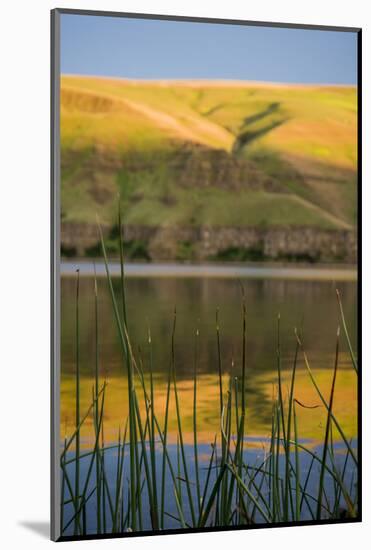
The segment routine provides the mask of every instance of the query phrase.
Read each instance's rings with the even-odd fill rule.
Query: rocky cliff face
[[[192,146],[185,144],[174,157],[169,164],[169,168],[174,176],[175,183],[183,187],[192,188],[205,188],[209,187],[220,188],[230,191],[248,189],[257,189],[272,192],[280,192],[284,190],[279,182],[260,171],[252,161],[229,154],[224,150],[212,149],[200,145],[192,144]]]
[[[154,261],[179,260],[185,261],[234,260],[266,260],[355,263],[357,259],[357,238],[355,232],[348,230],[326,230],[307,227],[271,227],[267,228],[247,227],[218,227],[214,226],[186,227],[171,226],[167,227],[133,226],[124,226],[124,240],[128,248],[129,258],[132,250],[139,250],[132,244],[139,243],[144,258]],[[94,225],[62,223],[61,232],[62,251],[67,255],[100,255],[97,229]],[[104,226],[103,231],[108,240],[113,229]]]

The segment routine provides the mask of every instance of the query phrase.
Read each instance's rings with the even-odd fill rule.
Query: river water
[[[197,349],[197,369],[199,384],[198,401],[201,437],[205,443],[210,442],[219,426],[218,416],[216,318],[217,308],[219,317],[222,369],[227,389],[229,377],[241,376],[242,360],[242,287],[245,298],[247,330],[246,335],[247,400],[250,422],[250,435],[265,434],[270,427],[272,392],[277,379],[278,314],[280,318],[280,349],[283,374],[288,383],[296,345],[295,328],[300,332],[312,368],[326,393],[334,362],[337,328],[340,323],[336,289],[340,292],[351,341],[356,342],[357,320],[357,291],[354,271],[347,269],[260,268],[224,267],[219,271],[213,266],[167,266],[167,273],[164,265],[130,265],[126,267],[126,289],[128,325],[133,351],[142,359],[144,371],[148,372],[149,359],[148,330],[151,334],[153,368],[158,399],[164,401],[171,354],[171,334],[176,307],[175,363],[182,400],[185,427],[191,431],[192,388],[196,344]],[[95,327],[93,263],[61,264],[61,331],[62,387],[61,411],[62,435],[69,432],[74,421],[74,382],[76,347],[75,320],[76,288],[76,266],[81,270],[80,285],[80,332],[79,336],[82,410],[89,405],[95,366]],[[110,382],[106,398],[107,420],[106,435],[115,440],[119,424],[123,425],[126,415],[126,377],[112,305],[103,264],[97,266],[98,282],[99,369],[101,378]],[[337,405],[349,437],[356,436],[356,386],[345,339],[341,332],[340,345],[340,369],[337,385]],[[300,414],[302,436],[316,440],[322,436],[322,412],[302,410]],[[305,369],[303,357],[299,355],[297,386],[297,398],[315,404],[318,400]],[[113,284],[119,304],[121,300],[119,277],[113,277]],[[118,264],[109,266],[115,276],[119,272]],[[200,332],[196,343],[196,329]],[[170,427],[175,429],[175,420]]]
[[[171,355],[172,330],[176,311],[174,350],[185,448],[191,479],[195,476],[193,457],[193,377],[196,363],[198,389],[197,400],[198,447],[201,485],[205,482],[206,470],[215,434],[220,432],[218,362],[216,331],[216,310],[220,329],[221,360],[224,392],[231,382],[242,375],[242,303],[246,303],[246,463],[260,464],[266,454],[271,426],[272,397],[277,391],[277,351],[279,338],[284,399],[288,392],[296,345],[295,329],[300,333],[312,370],[323,393],[328,397],[334,364],[337,327],[341,325],[336,290],[340,293],[351,342],[356,342],[357,326],[357,288],[355,271],[349,269],[276,267],[262,266],[194,266],[129,264],[126,268],[126,290],[128,330],[134,354],[143,367],[144,375],[148,377],[150,356],[154,374],[156,415],[162,425]],[[75,412],[76,331],[76,269],[80,269],[79,314],[80,408],[83,415],[91,403],[96,357],[94,287],[94,265],[88,262],[74,263],[61,264],[61,438],[68,437],[74,432]],[[105,452],[108,483],[114,493],[117,458],[115,447],[120,429],[122,435],[128,414],[126,369],[122,356],[104,265],[99,262],[96,266],[98,292],[99,378],[108,382],[105,398],[104,419],[104,444],[113,449]],[[320,454],[327,414],[312,385],[301,353],[299,353],[296,381],[295,396],[300,402],[316,409],[297,407],[298,439],[314,451]],[[357,445],[357,383],[344,336],[341,329],[338,373],[333,410],[347,438]],[[175,398],[172,394],[170,401],[168,452],[175,465],[177,457]],[[167,506],[171,513],[166,519],[165,528],[179,528],[179,523],[172,518],[176,512],[171,479],[166,477]],[[89,416],[82,429],[81,447],[90,450],[95,442],[92,420]],[[96,500],[94,495],[86,509],[87,533],[97,533]],[[112,281],[118,305],[122,301],[119,264],[111,264]],[[344,446],[334,430],[334,443],[341,469],[345,458]],[[143,497],[143,529],[151,529],[147,499]],[[307,491],[317,493],[318,471],[313,468]],[[302,480],[309,468],[309,455],[301,452],[300,465]],[[349,461],[345,474],[346,484],[355,477],[354,463]],[[81,473],[83,478],[88,474],[90,457],[81,460]],[[73,507],[69,503],[65,508],[65,525],[73,516]],[[325,478],[325,488],[331,500],[331,479]],[[67,467],[70,479],[74,483],[74,462]],[[311,519],[310,510],[304,506],[302,519]],[[158,442],[158,465],[161,464],[161,446]],[[73,535],[73,523],[64,532]],[[89,487],[94,490],[94,472]],[[189,520],[189,511],[185,505],[184,512]],[[149,330],[151,335],[151,348],[148,341]],[[74,458],[73,445],[69,457]],[[127,457],[124,468],[128,472]],[[122,506],[129,507],[126,499]]]

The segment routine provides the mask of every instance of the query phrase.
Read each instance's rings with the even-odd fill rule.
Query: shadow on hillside
[[[280,113],[280,102],[275,102],[270,104],[267,108],[259,112],[245,118],[241,127],[241,131],[237,137],[232,148],[232,154],[238,154],[246,145],[259,138],[288,121],[288,117],[285,118],[282,113]],[[251,127],[264,120],[269,122],[264,126],[253,129]],[[273,115],[273,120],[270,119]]]

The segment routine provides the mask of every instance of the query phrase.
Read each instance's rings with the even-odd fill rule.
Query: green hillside
[[[61,93],[62,222],[95,223],[96,212],[106,224],[114,224],[118,191],[122,198],[125,223],[137,225],[166,225],[197,226],[203,224],[226,226],[275,226],[286,225],[346,229],[354,227],[356,216],[356,140],[357,132],[356,89],[352,87],[268,85],[258,83],[218,82],[172,82],[160,81],[146,82],[86,77],[62,76]]]

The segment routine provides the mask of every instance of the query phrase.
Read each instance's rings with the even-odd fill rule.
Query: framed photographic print
[[[360,215],[361,29],[58,9],[52,11],[52,394],[52,539],[68,540],[361,521]]]

